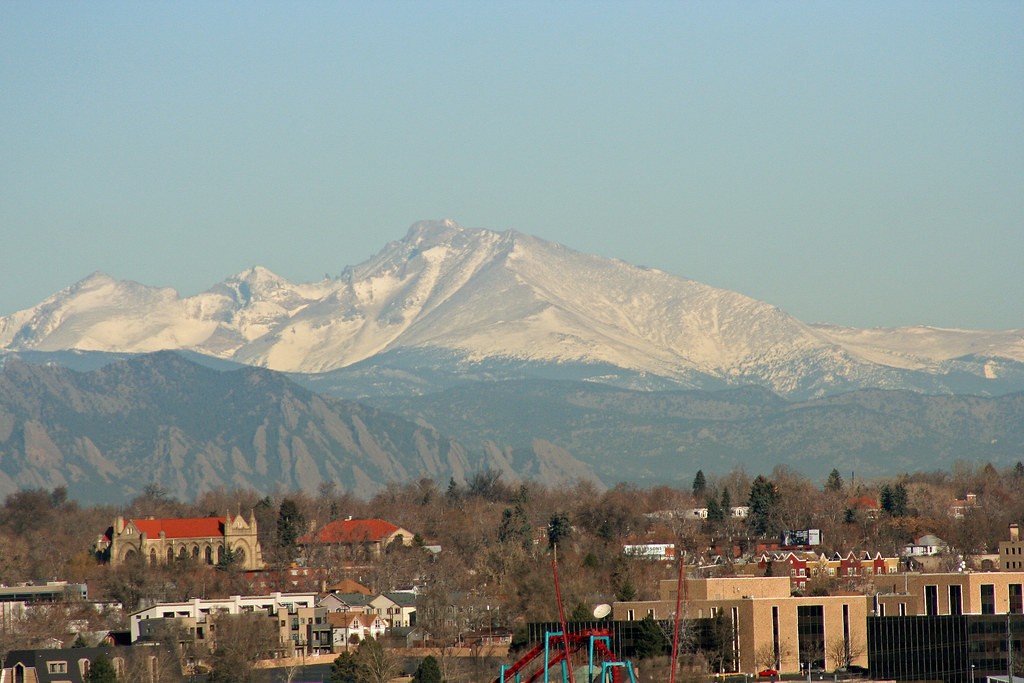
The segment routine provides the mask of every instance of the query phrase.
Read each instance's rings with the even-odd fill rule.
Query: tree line
[[[692,484],[641,488],[623,483],[604,490],[586,481],[557,490],[538,482],[513,482],[492,471],[475,472],[467,481],[441,484],[428,479],[388,485],[368,498],[324,484],[317,491],[265,494],[250,490],[217,489],[182,502],[153,484],[126,506],[81,506],[63,488],[18,490],[3,501],[0,526],[0,584],[52,580],[89,583],[91,599],[118,600],[129,612],[145,601],[172,601],[252,592],[245,576],[227,561],[211,571],[187,559],[153,568],[141,561],[111,568],[93,550],[115,515],[173,517],[255,515],[268,568],[283,569],[300,557],[307,567],[323,567],[327,583],[350,578],[379,593],[413,585],[421,587],[418,622],[440,639],[453,638],[461,630],[498,626],[520,629],[528,622],[555,620],[558,616],[551,576],[551,547],[557,544],[563,600],[570,615],[589,615],[594,605],[619,600],[655,599],[658,579],[673,578],[675,569],[665,563],[638,561],[623,555],[623,544],[674,543],[692,555],[772,537],[784,530],[820,528],[824,552],[860,550],[893,554],[915,537],[931,532],[945,539],[956,553],[992,552],[1006,536],[1008,523],[1024,521],[1024,464],[1005,469],[964,462],[947,471],[917,472],[868,482],[834,472],[818,483],[785,465],[753,476],[740,467],[724,473],[693,472]],[[298,548],[298,537],[315,527],[346,517],[385,519],[415,533],[413,546],[392,545],[377,559],[347,557],[335,548]],[[124,627],[124,613],[78,612],[72,604],[40,610],[18,635],[5,634],[5,646],[32,647],[55,634],[65,635],[69,623],[78,619],[101,628]],[[971,492],[979,503],[958,519],[949,515],[949,504]],[[707,507],[708,519],[695,522],[678,513],[697,507]],[[876,500],[883,510],[874,516],[858,504],[865,498]],[[733,517],[728,511],[739,504],[750,507],[746,519]],[[425,551],[426,545],[442,547],[438,554]]]

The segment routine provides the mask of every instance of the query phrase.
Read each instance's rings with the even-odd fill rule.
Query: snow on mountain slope
[[[1024,330],[990,331],[977,331],[935,328],[923,326],[892,328],[859,329],[829,325],[811,325],[827,338],[868,360],[886,365],[911,369],[925,369],[945,361],[971,355],[1006,358],[1024,363]]]
[[[181,298],[172,290],[151,288],[96,273],[30,309],[0,319],[0,348],[11,350],[78,349],[139,352],[168,348],[184,349],[278,370],[307,373],[331,371],[393,351],[414,350],[444,353],[456,364],[505,359],[523,362],[602,364],[688,383],[689,378],[710,377],[733,383],[757,382],[782,393],[819,393],[855,386],[901,386],[901,371],[947,372],[942,364],[970,353],[1024,361],[1024,342],[1020,331],[989,333],[906,328],[894,330],[856,330],[823,325],[809,326],[769,304],[652,269],[585,254],[522,233],[467,229],[447,220],[414,224],[402,240],[391,242],[365,263],[346,268],[338,278],[295,285],[263,268],[251,268],[193,297]]]

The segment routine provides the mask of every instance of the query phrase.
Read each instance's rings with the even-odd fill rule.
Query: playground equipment
[[[511,666],[502,666],[498,677],[493,683],[534,683],[543,677],[543,683],[549,683],[551,668],[558,666],[561,683],[575,683],[575,679],[572,658],[584,645],[588,645],[587,683],[626,683],[623,672],[628,673],[630,683],[637,683],[631,662],[617,661],[610,648],[610,631],[602,629],[587,629],[572,633],[568,633],[558,578],[557,561],[557,544],[553,547],[552,570],[561,630],[545,632],[544,642],[537,645]],[[551,645],[552,638],[561,640],[561,648],[553,652]],[[595,679],[595,663],[600,665],[600,676]],[[523,674],[528,669],[534,669],[524,680]],[[542,652],[544,659],[537,661]],[[608,612],[602,610],[603,616],[607,616]]]
[[[544,683],[554,680],[568,683],[572,678],[572,656],[587,646],[587,683],[637,683],[631,662],[618,661],[610,648],[611,631],[601,629],[587,629],[576,633],[567,633],[563,631],[545,632],[544,643],[539,643],[511,666],[502,666],[498,677],[493,683],[534,683],[542,679]],[[556,669],[555,678],[551,676],[552,669]]]

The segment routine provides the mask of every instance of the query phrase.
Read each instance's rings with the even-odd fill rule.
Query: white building
[[[133,644],[138,640],[147,620],[160,619],[179,619],[195,625],[198,640],[203,640],[206,634],[198,632],[208,624],[210,615],[262,612],[268,615],[289,614],[296,614],[299,608],[312,608],[316,604],[316,593],[284,593],[276,592],[268,595],[254,596],[234,596],[224,599],[215,599],[205,600],[197,598],[187,602],[169,603],[160,603],[133,613],[129,616],[131,639]],[[290,619],[282,619],[282,642],[292,639],[286,631],[292,626]],[[294,628],[298,629],[297,617]]]

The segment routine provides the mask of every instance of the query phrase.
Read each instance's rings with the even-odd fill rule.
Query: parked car
[[[758,677],[763,678],[769,678],[778,676],[778,671],[774,669],[766,669],[758,672]]]

